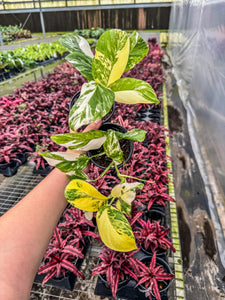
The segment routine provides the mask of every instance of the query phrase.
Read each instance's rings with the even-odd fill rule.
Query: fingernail
[[[97,124],[100,123],[101,119],[98,119],[93,122]]]

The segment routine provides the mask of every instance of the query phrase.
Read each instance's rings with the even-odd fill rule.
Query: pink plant
[[[138,260],[132,256],[138,251],[126,252],[118,252],[110,249],[105,246],[100,252],[99,257],[100,261],[92,270],[92,276],[97,275],[105,275],[106,280],[112,291],[112,295],[115,299],[117,291],[119,282],[125,280],[126,274],[137,281],[138,279],[136,275],[138,271],[138,266],[137,268]]]
[[[151,223],[150,220],[145,221],[141,219],[139,219],[137,224],[136,229],[134,232],[137,244],[144,247],[144,249],[148,251],[149,250],[153,253],[162,249],[164,250],[171,249],[171,251],[175,252],[175,248],[173,247],[172,243],[167,237],[168,234],[170,230],[169,228],[167,229],[158,222]]]
[[[76,267],[72,261],[76,261],[77,258],[85,258],[82,252],[83,248],[80,247],[79,238],[72,239],[68,238],[63,240],[61,236],[61,231],[57,228],[56,228],[52,239],[45,254],[43,261],[44,264],[38,269],[38,274],[48,273],[43,280],[42,285],[46,283],[47,281],[55,276],[57,278],[62,275],[65,277],[67,270],[84,279],[84,276],[80,270]]]

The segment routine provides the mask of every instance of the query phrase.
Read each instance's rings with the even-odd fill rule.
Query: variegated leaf
[[[116,208],[124,214],[128,214],[126,215],[131,216],[131,205],[130,205],[121,199],[118,199],[116,202]]]
[[[88,163],[90,158],[87,156],[83,154],[82,153],[76,161],[64,161],[60,162],[54,166],[57,168],[61,171],[66,173],[77,170],[82,170],[86,167]]]
[[[123,153],[120,147],[119,141],[117,137],[116,136],[115,131],[111,130],[108,130],[107,133],[107,137],[105,143],[103,144],[104,150],[107,156],[111,158],[116,164],[119,164],[123,162]]]
[[[77,51],[82,53],[90,57],[91,59],[94,56],[92,52],[89,44],[86,40],[86,39],[74,33],[69,33],[65,35],[63,35],[60,39],[60,43],[67,49],[71,52],[73,52]]]
[[[73,171],[67,172],[67,175],[70,180],[78,179],[85,180],[89,180],[89,178],[86,173],[85,173],[81,170],[75,170]]]
[[[67,56],[66,55],[66,60],[70,62],[85,78],[89,81],[93,80],[92,71],[92,59],[88,56],[80,52],[75,51]]]
[[[106,202],[107,204],[107,197],[98,192],[96,188],[95,188],[90,184],[82,180],[72,180],[67,186],[65,190],[65,197],[68,202],[72,205],[82,210],[89,211],[97,211],[99,210],[101,206],[105,205]]]
[[[60,152],[46,152],[44,153],[40,153],[40,155],[44,157],[48,163],[49,165],[54,166],[63,161],[75,161],[79,158],[80,154],[78,153]]]
[[[128,59],[129,53],[129,38],[126,32],[116,29],[111,29],[113,30],[106,31],[99,39],[96,46],[96,50],[95,55],[92,62],[92,73],[94,78],[96,82],[100,83],[106,86],[108,86],[115,81],[119,79],[122,75],[126,67]]]
[[[77,133],[71,133],[55,135],[52,136],[51,139],[58,144],[68,148],[71,150],[76,150],[87,151],[100,148],[103,143],[105,142],[107,133],[105,131],[95,130],[91,130],[87,132]]]
[[[125,183],[119,184],[114,187],[111,192],[111,194],[113,197],[121,199],[130,205],[134,200],[136,196],[136,190],[137,188],[142,189],[144,185],[138,182],[128,183],[127,182]]]
[[[130,41],[130,48],[128,62],[126,67],[125,72],[131,69],[138,63],[148,54],[149,48],[148,44],[144,41],[144,40],[138,33],[134,31],[129,37]]]
[[[102,240],[105,245],[110,248],[116,251],[126,252],[131,251],[137,248],[132,230],[130,225],[124,214],[112,206],[107,205],[103,207],[97,212],[96,219],[99,233]]]
[[[75,103],[72,108],[69,115],[69,124],[70,128],[74,131],[83,125],[85,125],[102,118],[109,112],[114,102],[115,95],[111,90],[93,81],[83,84],[81,91],[81,95]]]
[[[132,78],[121,78],[112,84],[110,87],[115,93],[115,101],[122,103],[130,104],[145,103],[149,103],[147,104],[153,103],[158,104],[159,102],[155,93],[152,87],[146,82],[138,79]]]
[[[125,133],[117,132],[115,132],[116,135],[118,139],[127,139],[129,140],[141,142],[144,141],[145,137],[147,132],[143,130],[139,129],[133,129]]]

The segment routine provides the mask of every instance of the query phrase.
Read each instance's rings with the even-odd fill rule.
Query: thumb
[[[86,132],[91,130],[95,130],[99,129],[102,123],[102,121],[103,120],[99,119],[95,121],[90,124],[85,128],[83,132]]]

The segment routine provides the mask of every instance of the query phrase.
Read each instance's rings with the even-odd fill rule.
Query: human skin
[[[69,181],[66,174],[56,169],[55,169],[43,180],[26,196],[17,204],[0,218],[0,299],[9,300],[24,300],[29,299],[30,293],[35,275],[40,265],[42,259],[48,246],[51,237],[60,217],[68,204],[64,196],[64,190]],[[84,131],[88,131],[94,129],[98,129],[102,123],[100,119],[89,125]]]

